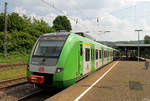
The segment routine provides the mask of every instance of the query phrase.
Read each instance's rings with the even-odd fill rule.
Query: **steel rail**
[[[29,97],[30,97],[38,93],[44,91],[41,89],[39,89],[35,91],[22,97],[16,100],[19,101],[23,101],[23,100],[28,98]]]
[[[26,77],[24,75],[23,77],[19,77],[17,78],[11,79],[0,81],[0,89],[4,89],[9,87],[18,85],[19,84],[26,83],[27,81]]]

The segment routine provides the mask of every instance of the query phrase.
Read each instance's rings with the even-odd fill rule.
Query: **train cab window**
[[[33,52],[33,56],[31,57],[42,57],[55,58],[59,58],[61,52],[63,48],[65,42],[68,36],[64,35],[60,35],[56,36],[44,36],[40,37],[39,41],[37,43]]]
[[[55,57],[59,57],[60,54],[63,46],[64,45],[64,41],[39,41],[37,45],[33,54],[33,56],[40,56]]]
[[[85,57],[86,61],[90,61],[90,50],[91,49],[87,48],[85,50]]]
[[[81,43],[80,45],[80,56],[82,56],[83,52],[83,47]]]
[[[102,56],[101,51],[100,49],[99,51],[99,58],[100,60]]]
[[[98,51],[97,48],[95,52],[96,56],[95,58],[97,61],[98,57]]]

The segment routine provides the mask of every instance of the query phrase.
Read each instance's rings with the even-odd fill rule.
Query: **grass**
[[[26,76],[26,66],[19,66],[21,67],[16,67],[2,68],[0,70],[0,81],[5,80],[16,78],[24,76]],[[27,63],[29,55],[28,54],[24,54],[17,52],[12,52],[14,53],[9,53],[7,58],[4,58],[2,53],[0,53],[0,64],[8,64],[23,63]]]
[[[23,66],[19,67],[14,67],[8,68],[0,69],[0,81],[5,80],[16,78],[21,77],[26,75],[26,66]]]
[[[8,58],[4,58],[2,52],[0,55],[0,64],[6,64],[19,63],[25,62],[25,64],[28,60],[29,55],[28,54],[14,53],[8,54]]]

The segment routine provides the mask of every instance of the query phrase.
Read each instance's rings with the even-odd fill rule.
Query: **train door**
[[[99,67],[103,66],[102,65],[102,48],[100,48],[99,53]]]
[[[110,61],[110,63],[112,58],[111,55],[111,49],[109,52]]]
[[[81,42],[80,43],[79,47],[79,51],[78,54],[79,52],[78,59],[78,72],[79,76],[82,75],[83,63],[83,46]]]
[[[104,48],[102,46],[102,65],[104,65]]]
[[[113,61],[113,50],[111,50],[111,61]]]
[[[108,64],[110,61],[110,50],[108,48]]]
[[[91,71],[94,71],[95,69],[94,56],[94,45],[91,45]]]
[[[109,49],[107,49],[107,54],[106,52],[107,56],[106,54],[107,58],[107,63],[109,63]]]
[[[83,43],[83,75],[89,73],[91,70],[91,60],[90,56],[91,56],[90,48],[90,44],[86,43]]]
[[[107,51],[105,47],[104,50],[104,65],[107,64]]]
[[[95,47],[95,68],[96,70],[99,66],[99,52],[98,49],[99,51],[98,47]]]

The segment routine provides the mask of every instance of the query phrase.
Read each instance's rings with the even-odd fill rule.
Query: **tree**
[[[32,48],[35,42],[39,37],[41,35],[45,33],[48,33],[55,32],[55,29],[54,29],[47,24],[44,20],[39,20],[35,18],[32,20],[25,15],[23,15],[23,17],[16,13],[12,13],[8,15],[8,31],[7,35],[8,41],[8,53],[13,52],[20,52],[29,53]],[[2,46],[4,42],[3,40],[4,32],[3,34],[4,26],[4,13],[0,13],[0,54],[4,51],[3,46]]]
[[[145,55],[145,58],[150,58],[150,53],[148,48],[147,47],[143,53],[142,53],[144,57]],[[144,43],[146,44],[150,44],[150,36],[146,35],[144,38]]]
[[[4,31],[4,13],[1,13],[0,16],[0,32]]]
[[[144,43],[146,44],[150,44],[150,36],[146,35],[144,38]]]
[[[54,30],[50,27],[49,28],[48,22],[47,24],[44,20],[40,19],[42,20],[38,20],[34,18],[33,21],[33,27],[37,30],[43,33],[48,33],[56,31]]]
[[[66,16],[57,16],[53,22],[53,28],[57,30],[55,31],[65,30],[69,32],[72,30],[70,21],[68,20]]]
[[[25,27],[25,22],[24,20],[21,16],[20,17],[18,13],[12,13],[8,15],[8,31],[15,30],[22,31]]]
[[[25,25],[25,20],[20,16],[18,15],[20,14],[14,13],[10,13],[12,14],[8,14],[8,19],[7,28],[10,33],[12,29],[13,30],[17,30],[20,31],[24,29]],[[0,32],[4,31],[4,13],[1,13],[0,16]]]

